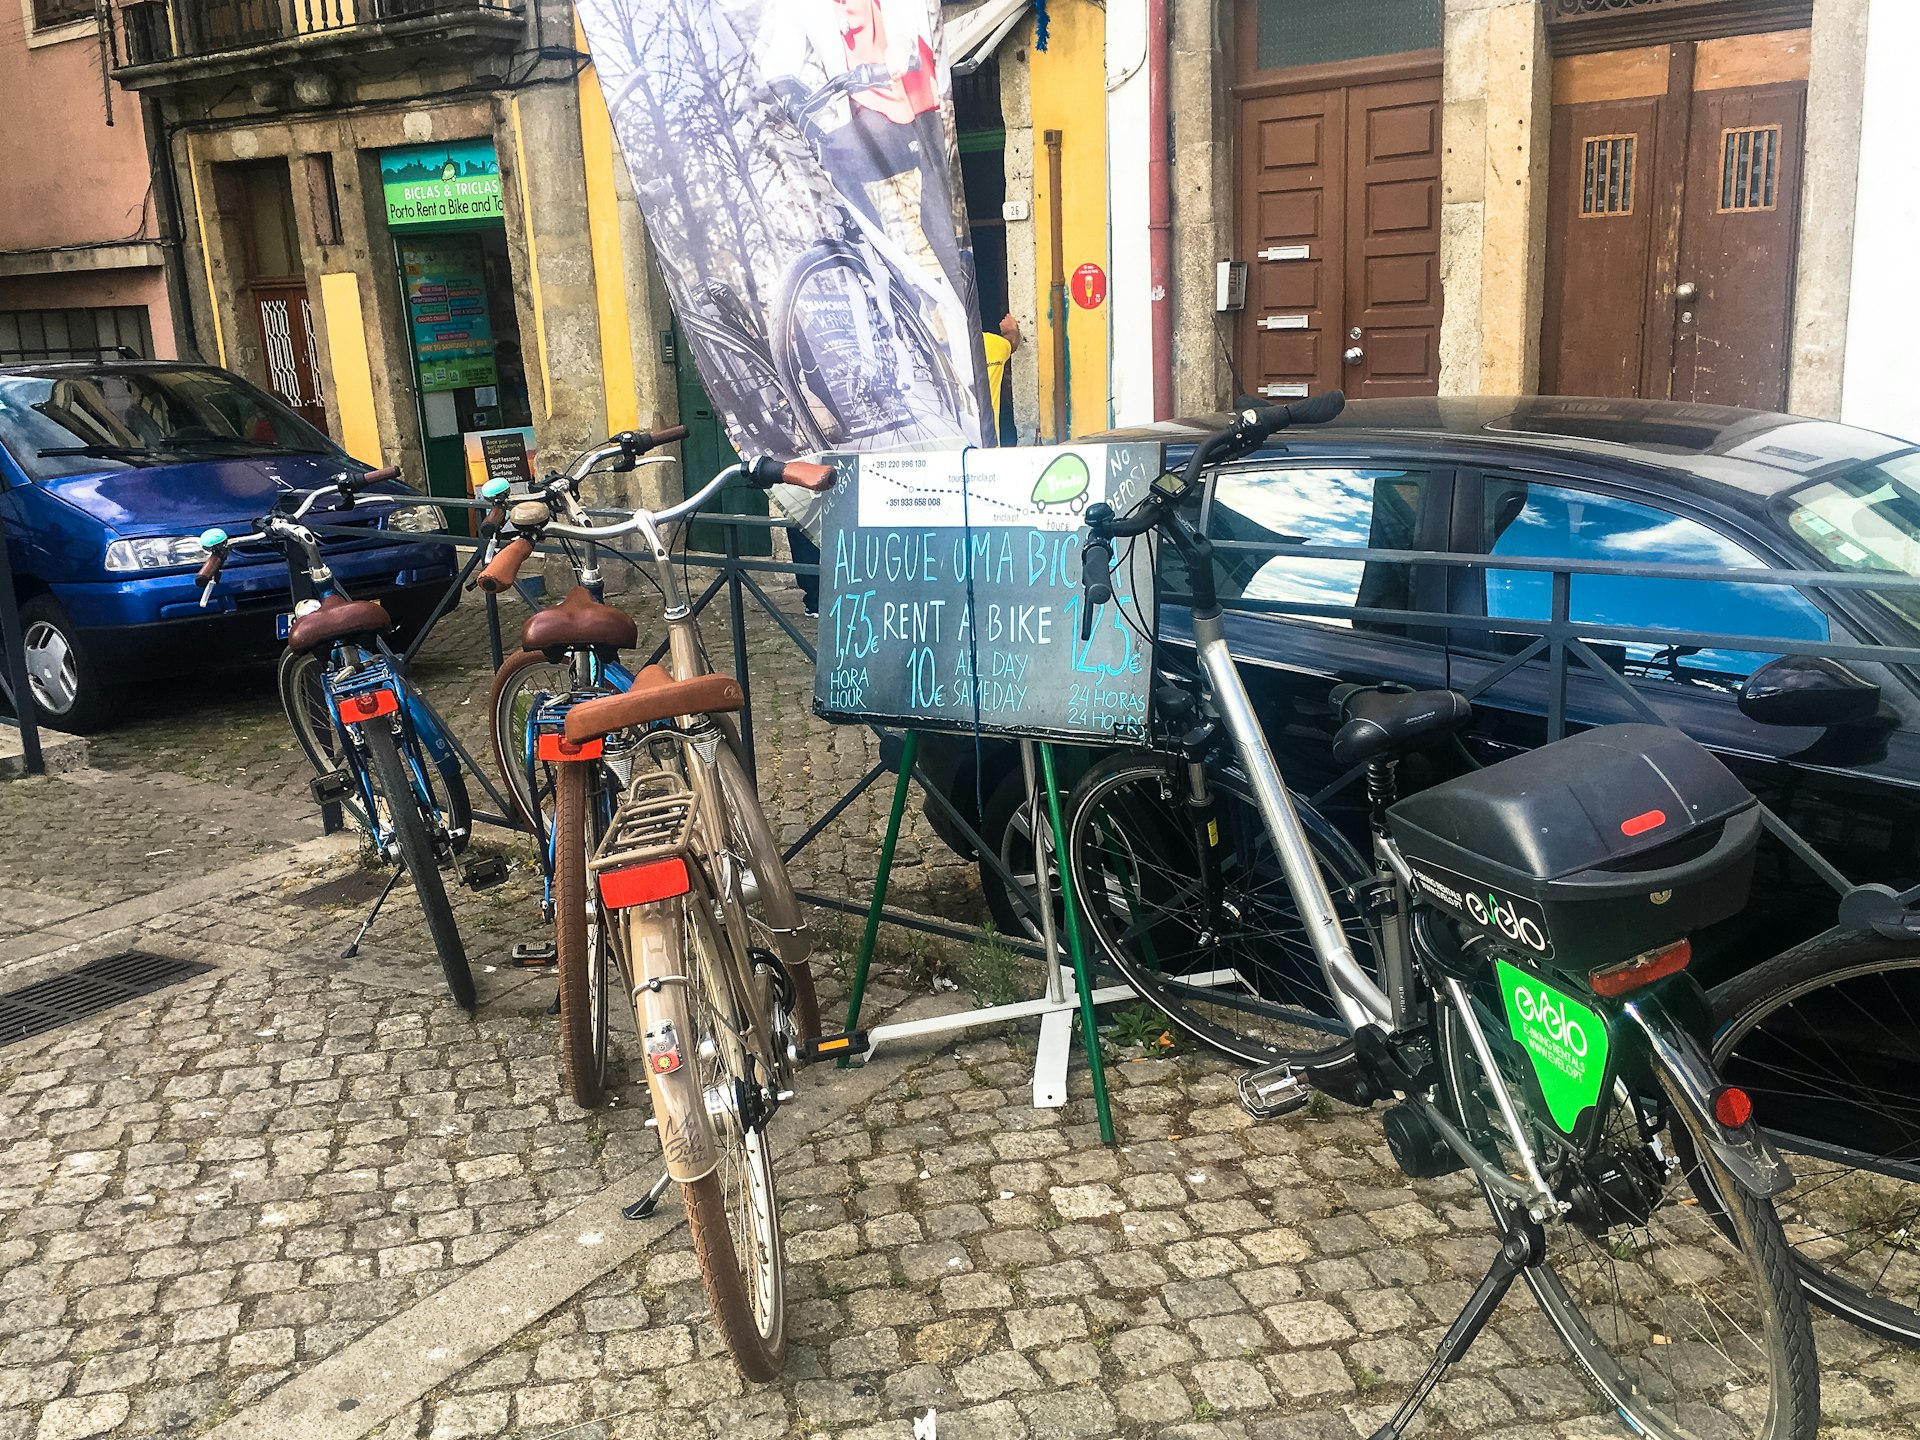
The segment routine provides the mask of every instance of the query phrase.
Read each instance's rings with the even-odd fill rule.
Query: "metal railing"
[[[1244,598],[1222,601],[1229,611],[1308,619],[1334,619],[1436,632],[1505,632],[1526,638],[1513,655],[1475,655],[1489,666],[1486,674],[1457,688],[1470,699],[1482,696],[1532,662],[1545,661],[1547,740],[1562,738],[1568,730],[1568,683],[1579,672],[1598,676],[1644,721],[1672,726],[1640,689],[1592,647],[1612,641],[1663,647],[1673,645],[1777,655],[1822,655],[1841,660],[1920,668],[1920,647],[1673,630],[1647,630],[1577,621],[1571,613],[1574,576],[1583,575],[1920,595],[1920,580],[1898,575],[1704,567],[1254,542],[1215,540],[1221,558],[1237,553],[1263,557],[1536,572],[1551,576],[1550,613],[1542,619]],[[685,553],[685,565],[712,575],[689,601],[697,617],[724,596],[735,669],[745,697],[741,721],[745,765],[753,772],[753,687],[749,653],[748,608],[755,605],[810,663],[816,646],[770,596],[762,579],[820,572],[818,567],[745,554],[740,531],[785,528],[785,520],[706,512],[700,523],[722,528],[724,551]],[[969,816],[916,764],[916,776],[929,807],[966,840],[1023,911],[1039,919],[1022,886]],[[899,733],[873,726],[881,741],[877,761],[784,849],[790,864],[875,784],[897,773]],[[1853,892],[1856,884],[1763,804],[1763,820],[1781,844],[1840,896]],[[977,940],[979,929],[889,906],[883,916],[891,925],[962,941]],[[816,908],[864,916],[869,899],[801,890],[800,899]],[[1364,768],[1357,765],[1308,798],[1316,807],[1364,777]],[[488,596],[489,639],[495,668],[503,659],[497,597]],[[606,544],[599,554],[645,572],[652,557]],[[1008,935],[1002,943],[1037,957],[1039,945]],[[448,508],[485,509],[485,504],[435,498]],[[466,537],[442,536],[442,542],[465,548],[478,543]],[[1169,591],[1161,602],[1179,606],[1187,597]],[[595,511],[601,518],[622,518],[627,511]],[[542,545],[542,553],[560,555],[560,546]],[[664,641],[649,661],[663,658]]]
[[[210,56],[317,35],[334,34],[387,23],[484,15],[517,17],[523,12],[517,0],[135,0],[120,6],[124,64],[136,66],[176,59]]]

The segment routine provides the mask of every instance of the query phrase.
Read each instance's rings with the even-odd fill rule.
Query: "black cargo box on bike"
[[[1621,724],[1590,730],[1425,790],[1395,804],[1389,812],[1392,836],[1411,865],[1420,894],[1511,953],[1570,972],[1586,972],[1673,942],[1741,910],[1750,891],[1760,814],[1753,798],[1717,758],[1680,732],[1654,724]]]

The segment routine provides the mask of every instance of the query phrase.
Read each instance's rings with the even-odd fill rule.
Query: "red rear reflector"
[[[1637,836],[1664,825],[1668,819],[1663,811],[1656,809],[1648,811],[1622,822],[1620,828],[1623,834],[1630,837]]]
[[[1590,987],[1598,994],[1607,997],[1615,997],[1685,969],[1691,959],[1690,942],[1684,939],[1670,945],[1646,952],[1623,963],[1593,971],[1589,976]]]
[[[551,762],[566,761],[581,761],[600,758],[604,755],[604,739],[595,739],[577,744],[568,740],[559,732],[540,732],[536,738],[536,756],[539,760]]]
[[[1712,1105],[1714,1116],[1721,1125],[1730,1129],[1737,1129],[1746,1125],[1752,1117],[1752,1102],[1747,1093],[1738,1087],[1728,1086],[1722,1088],[1714,1095]]]
[[[348,724],[358,723],[397,712],[399,705],[398,697],[392,689],[378,688],[340,699],[337,703],[337,712],[341,721]]]
[[[684,859],[675,857],[600,873],[598,880],[602,900],[607,909],[618,910],[686,894],[691,889],[690,880]]]

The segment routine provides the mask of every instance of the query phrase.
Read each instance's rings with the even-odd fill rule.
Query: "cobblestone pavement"
[[[899,1055],[887,1071],[808,1073],[779,1171],[789,1255],[790,1363],[778,1384],[743,1386],[709,1322],[683,1224],[665,1216],[625,1258],[530,1313],[477,1305],[461,1325],[417,1333],[436,1296],[550,1254],[555,1226],[636,1193],[658,1166],[638,1076],[619,1075],[614,1105],[588,1116],[559,1096],[547,978],[503,963],[509,944],[539,934],[537,882],[523,863],[502,888],[453,897],[483,990],[476,1018],[450,1007],[411,898],[399,892],[356,961],[337,959],[364,903],[351,840],[316,841],[297,753],[280,740],[270,678],[225,679],[202,705],[156,696],[133,725],[95,743],[96,771],[0,786],[0,971],[7,986],[131,945],[213,964],[210,974],[0,1052],[0,1440],[201,1435],[456,1440],[466,1437],[900,1437],[931,1407],[942,1439],[1146,1435],[1344,1440],[1371,1432],[1420,1367],[1492,1253],[1486,1213],[1462,1178],[1409,1184],[1390,1163],[1375,1118],[1332,1106],[1256,1127],[1233,1104],[1230,1070],[1194,1055],[1112,1066],[1118,1145],[1099,1144],[1083,1071],[1064,1110],[1029,1107],[1032,1032],[1004,1026]],[[1617,1436],[1526,1299],[1516,1296],[1432,1404],[1427,1434],[1515,1439]],[[754,631],[759,753],[770,806],[792,834],[871,762],[867,738],[807,720],[803,666]],[[1829,1435],[1920,1437],[1920,1358],[1819,1319]],[[476,614],[436,635],[421,676],[472,744],[487,680]],[[1005,982],[989,951],[890,941],[876,967],[871,1014],[909,1003],[917,974],[944,969],[987,989]],[[979,912],[966,870],[915,829],[894,880],[911,903],[968,919]],[[815,883],[865,894],[885,798],[863,801],[808,859]],[[344,1367],[353,1374],[308,1427],[260,1428],[275,1401]],[[820,968],[828,1005],[844,1004],[846,926],[830,928]],[[456,1366],[445,1358],[481,1330],[500,1335]]]

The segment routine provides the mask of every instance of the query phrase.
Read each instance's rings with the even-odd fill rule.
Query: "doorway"
[[[1297,397],[1337,387],[1354,396],[1434,395],[1439,382],[1441,97],[1440,8],[1436,0],[1386,0],[1370,6],[1338,7],[1301,0],[1241,0],[1238,37],[1243,80],[1236,88],[1236,255],[1248,264],[1247,298],[1234,326],[1238,385],[1270,400]]]
[[[1551,394],[1652,398],[1777,410],[1786,403],[1810,31],[1795,30],[1564,57],[1555,63],[1546,300],[1542,336],[1542,390]]]
[[[289,170],[285,159],[235,165],[229,171],[231,190],[236,191],[246,275],[246,296],[259,332],[266,382],[279,399],[322,433],[328,430],[312,316],[294,212]]]

